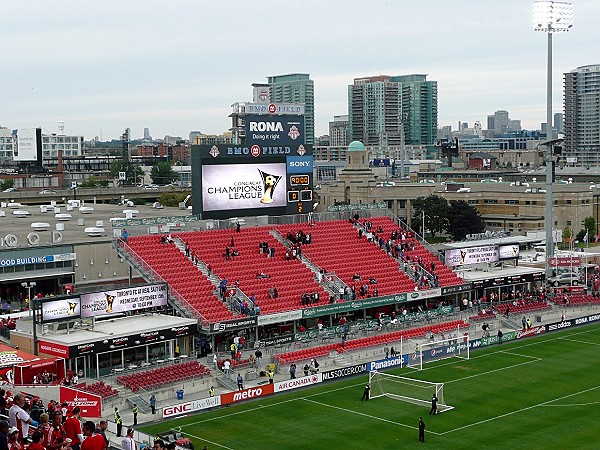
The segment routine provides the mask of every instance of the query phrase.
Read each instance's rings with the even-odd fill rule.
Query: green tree
[[[100,179],[97,177],[91,177],[86,180],[82,182],[78,183],[78,188],[86,188],[107,187],[108,185],[108,180],[104,180]]]
[[[482,233],[484,230],[484,222],[478,210],[465,201],[461,200],[457,201],[453,200],[450,203],[449,222],[448,231],[454,240],[463,240],[469,234]]]
[[[0,183],[0,191],[1,191],[14,187],[14,179],[9,178],[1,180]]]
[[[421,224],[423,212],[425,213],[425,227],[431,234],[432,238],[435,238],[435,234],[447,230],[449,222],[450,207],[447,201],[442,197],[433,194],[427,197],[419,197],[413,201],[414,216],[413,217],[413,224]],[[425,230],[421,230],[422,234],[425,235]]]
[[[588,235],[588,242],[593,241],[596,234],[596,221],[594,217],[590,216],[584,219],[584,228],[586,231]]]
[[[170,164],[166,162],[160,162],[152,166],[151,173],[152,183],[159,185],[165,185],[171,183],[175,180],[179,178],[179,174],[173,170]]]
[[[127,172],[127,178],[124,184],[130,185],[139,184],[143,181],[144,177],[144,173],[142,169],[139,165],[130,163],[126,168],[125,163],[121,160],[112,162],[110,169],[110,176],[113,178],[118,178],[120,172]]]

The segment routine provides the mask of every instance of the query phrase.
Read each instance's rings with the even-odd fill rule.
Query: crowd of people
[[[106,421],[101,421],[97,424],[90,421],[82,423],[79,406],[69,408],[67,403],[60,404],[55,401],[50,401],[46,406],[41,399],[34,397],[27,397],[23,394],[17,393],[13,395],[10,391],[0,390],[0,414],[9,420],[0,420],[0,450],[102,450],[108,448],[109,440],[105,433],[108,425]]]

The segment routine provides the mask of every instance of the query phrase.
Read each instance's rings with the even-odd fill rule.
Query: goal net
[[[385,396],[386,397],[430,408],[433,394],[438,398],[437,409],[438,413],[453,409],[453,407],[446,404],[444,397],[444,383],[437,383],[414,379],[375,371],[369,372],[369,382],[371,387],[370,394],[371,399]]]
[[[408,355],[408,360],[406,366],[417,370],[422,370],[425,363],[453,357],[463,359],[470,359],[470,344],[469,335],[466,334],[455,337],[418,344],[414,353]]]

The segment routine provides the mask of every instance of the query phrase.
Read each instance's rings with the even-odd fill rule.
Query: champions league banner
[[[168,290],[166,284],[157,284],[96,293],[84,294],[80,295],[81,303],[81,318],[104,316],[131,311],[159,307],[167,305]]]
[[[263,164],[246,164],[206,165],[202,166],[202,203],[204,211],[247,209],[270,207],[285,207],[287,203],[286,195],[287,187],[286,167],[285,163],[267,163]]]

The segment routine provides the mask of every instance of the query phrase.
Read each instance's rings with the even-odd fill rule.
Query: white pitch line
[[[588,392],[595,390],[600,388],[600,385],[594,387],[570,394],[551,400],[533,405],[490,418],[463,426],[455,428],[451,430],[444,432],[438,434],[444,435],[482,424],[506,417],[523,412],[539,407],[544,406],[552,406],[548,404],[564,399]]]
[[[418,428],[416,427],[397,422],[360,412],[320,402],[306,398],[303,398],[302,400],[326,407],[365,417],[375,420],[385,422],[394,425],[415,430]],[[427,432],[436,435],[440,434],[432,431]]]
[[[598,343],[591,342],[574,339],[566,338],[565,339],[564,337],[559,339],[563,340],[578,343],[596,346],[600,346],[600,344]]]
[[[514,352],[501,350],[497,353],[502,353],[510,355],[517,356],[525,358],[529,358],[537,361],[541,360],[541,358],[533,356],[520,354]]]
[[[217,446],[224,449],[230,450],[234,450],[233,448],[208,440],[207,439],[192,435],[188,433],[185,434],[188,434],[186,435],[204,442],[210,443],[209,444]]]
[[[531,360],[496,369],[483,372],[476,374],[463,377],[448,381],[444,382],[444,384],[447,384],[461,381],[477,377],[482,376],[501,371],[536,362],[542,360],[538,358],[539,359]]]

